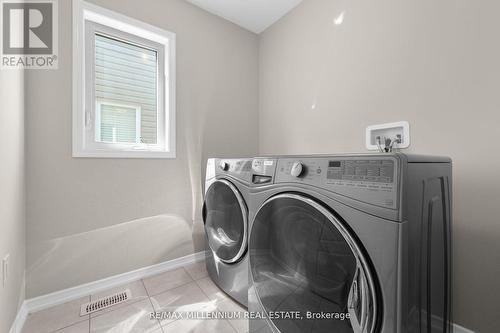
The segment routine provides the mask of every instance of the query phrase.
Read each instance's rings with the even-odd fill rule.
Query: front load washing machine
[[[249,246],[249,311],[264,314],[250,321],[250,332],[299,333],[451,333],[451,162],[450,158],[396,154],[361,155],[303,156],[254,159],[249,213],[250,223]]]
[[[206,254],[206,264],[209,275],[216,285],[231,297],[244,306],[248,306],[248,269],[247,248],[248,226],[248,210],[247,205],[249,185],[251,181],[251,173],[252,159],[209,159],[207,163],[205,190],[205,198],[203,208],[203,217],[205,229],[207,249]]]

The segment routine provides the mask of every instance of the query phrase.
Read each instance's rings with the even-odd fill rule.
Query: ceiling
[[[301,2],[303,0],[186,0],[189,2],[213,14],[217,15],[242,27],[255,33],[259,34],[282,17]]]

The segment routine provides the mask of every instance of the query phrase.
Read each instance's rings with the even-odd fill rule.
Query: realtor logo
[[[57,69],[57,0],[0,0],[1,8],[2,31],[1,36],[2,43],[1,68],[12,68]]]

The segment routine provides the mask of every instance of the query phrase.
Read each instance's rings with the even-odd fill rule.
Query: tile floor
[[[150,319],[150,313],[154,311],[200,311],[204,312],[219,311],[244,312],[245,310],[226,295],[211,281],[205,268],[205,262],[201,262],[173,270],[100,293],[93,294],[70,302],[37,312],[29,315],[23,328],[22,333],[126,333],[244,333],[248,332],[248,323],[245,319],[213,320],[175,319],[170,318],[161,320]],[[123,290],[128,288],[132,292],[132,298],[126,302],[110,308],[82,317],[80,315],[80,306],[85,303]]]

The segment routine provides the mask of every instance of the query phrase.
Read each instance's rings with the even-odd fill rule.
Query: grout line
[[[202,280],[209,277],[208,273],[207,275],[206,275],[195,280],[196,281]]]
[[[181,285],[176,286],[172,288],[167,289],[163,291],[156,293],[150,296],[151,297],[157,296],[166,292],[182,287],[194,282],[196,281],[189,281],[189,282],[181,284]]]
[[[187,266],[182,266],[190,277],[195,281],[203,279],[207,277],[208,277],[208,272],[207,270],[207,274],[201,277],[197,278],[196,278],[193,276],[191,274],[187,269],[184,268]],[[201,261],[189,264],[188,266],[192,266],[200,264],[203,262],[203,266],[206,267],[206,263],[204,259],[203,261]]]
[[[239,333],[238,331],[233,325],[230,320],[224,320],[229,323],[229,326],[233,329],[235,333]]]
[[[56,333],[64,329],[69,328],[75,325],[80,324],[86,321],[88,319],[84,319],[77,321],[70,324],[57,329],[53,331],[48,332],[50,333]]]
[[[90,321],[90,315],[87,315],[83,317],[80,317],[80,320],[78,320],[70,324],[59,328],[53,331],[48,332],[51,333],[56,333],[68,328],[69,328],[78,324],[80,324],[86,321],[87,319],[85,319],[83,318],[88,316],[88,321],[89,319]],[[35,312],[32,314],[37,313],[45,310],[42,310],[40,311]],[[90,301],[90,295],[86,296],[88,297]],[[90,326],[89,328],[90,331]],[[82,304],[84,304],[83,302]],[[47,308],[49,309],[51,308]],[[90,323],[88,324],[90,325]]]
[[[184,266],[180,266],[182,267],[161,273],[162,274],[173,271],[178,269],[182,269],[187,275],[191,280],[191,281],[182,284],[178,286],[174,287],[153,295],[150,295],[148,290],[147,289],[143,278],[141,280],[143,284],[152,306],[154,311],[156,311],[156,310],[152,302],[151,297],[153,297],[172,290],[185,286],[191,283],[195,283],[197,286],[196,282],[191,276],[187,270],[185,270]],[[158,322],[161,328],[162,332],[165,332],[164,327],[159,319],[157,319]],[[165,324],[165,327],[172,323],[179,319],[175,319],[175,320],[167,324]]]
[[[81,320],[73,323],[69,325],[59,328],[53,331],[48,332],[50,333],[56,333],[68,328],[72,328],[71,327],[85,322],[87,319],[83,320]]]
[[[157,311],[156,310],[152,301],[151,296],[150,296],[145,284],[142,278],[140,281],[144,287],[145,290],[148,297],[148,299],[152,307],[153,311]],[[157,322],[160,327],[161,331],[164,333],[163,327],[159,319],[156,319]]]
[[[191,273],[184,267],[186,266],[182,266],[182,267],[184,270],[193,281],[197,280],[191,275]]]
[[[192,280],[188,282],[182,284],[165,290],[154,294],[149,296],[152,297],[165,293],[165,292],[173,290],[187,285],[191,283],[195,282],[197,281]]]
[[[214,301],[218,304],[228,300],[233,300],[227,294],[214,283],[215,286],[218,290],[220,292],[223,294],[222,298],[220,298],[216,296],[215,295],[213,300],[203,289],[198,282],[206,278],[209,278],[209,276],[207,276],[205,277],[195,281],[196,284],[210,301]],[[213,283],[214,282],[210,279],[211,282]]]
[[[200,280],[195,280],[195,283],[205,296],[210,300],[212,300],[206,292],[201,287],[198,282]]]
[[[148,297],[149,299],[151,296],[148,291],[144,282],[143,279],[138,280],[141,282],[146,292],[146,294]]]
[[[185,266],[182,266],[181,268],[189,277],[192,281],[196,281],[195,280],[191,275],[188,270],[185,269]]]
[[[207,277],[204,277],[197,280],[195,280],[195,282],[198,287],[207,298],[211,301],[213,300],[209,297],[209,296],[198,283],[200,280],[205,278]],[[226,321],[233,330],[235,333],[239,333],[237,329],[232,325],[230,320],[224,319],[222,320]],[[217,297],[212,301],[214,301],[218,304],[222,303],[230,299],[218,299]],[[221,289],[217,287],[219,290]]]
[[[182,266],[177,269],[182,269],[187,275],[191,280],[191,281],[182,284],[178,286],[174,287],[153,295],[150,295],[148,290],[147,289],[143,278],[141,281],[143,284],[152,306],[153,306],[153,310],[156,311],[151,299],[153,297],[172,290],[185,286],[191,283],[193,283],[196,285],[203,295],[205,295],[209,301],[212,301],[208,295],[202,289],[197,282],[185,268],[185,266]],[[164,327],[159,319],[158,320],[158,321],[162,331],[163,332],[165,333],[166,326],[167,326],[178,320],[178,319],[166,324]],[[204,277],[197,280],[200,280],[205,278],[209,276],[207,276]],[[166,272],[160,274],[164,274],[170,271],[166,271]],[[230,324],[230,327],[234,329]]]
[[[185,283],[183,283],[180,285],[170,288],[154,294],[150,294],[148,290],[144,281],[144,278],[139,280],[143,281],[142,282],[147,293],[149,297],[153,297],[168,291],[184,286],[195,281],[190,275],[184,268],[184,266],[182,266],[177,268],[160,273],[147,278],[147,279],[150,278],[160,275],[175,271],[176,270],[182,269],[187,275],[191,280]]]

